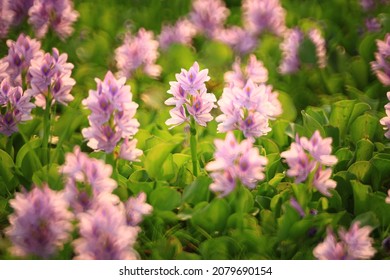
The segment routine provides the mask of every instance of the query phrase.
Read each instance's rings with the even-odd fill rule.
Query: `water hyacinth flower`
[[[247,138],[259,137],[268,133],[271,129],[269,126],[269,120],[274,118],[281,113],[281,107],[279,102],[277,99],[277,93],[272,91],[272,86],[263,84],[257,85],[252,82],[252,80],[248,80],[244,88],[239,88],[233,85],[229,87],[224,88],[223,93],[218,103],[222,112],[215,120],[219,123],[218,128],[218,132],[225,132],[235,130],[237,129],[243,132],[244,136]]]
[[[35,104],[39,107],[45,108],[47,100],[51,101],[51,105],[55,102],[66,105],[75,98],[70,93],[76,82],[71,76],[73,65],[72,63],[67,62],[68,54],[60,54],[56,48],[53,47],[52,54],[48,53],[41,57],[31,60],[31,65],[29,69],[30,81],[31,88],[27,92],[36,99]]]
[[[373,229],[369,226],[365,226],[361,227],[359,222],[355,222],[347,232],[345,229],[340,229],[339,232],[340,241],[338,243],[334,232],[328,227],[326,239],[324,241],[316,246],[313,251],[314,256],[318,259],[325,260],[360,260],[372,258],[376,252],[372,245],[373,239],[369,237],[370,234]]]
[[[254,34],[258,35],[266,31],[270,32],[278,36],[282,35],[286,29],[285,21],[286,13],[285,9],[280,4],[279,0],[244,0],[242,4],[243,16],[246,29]]]
[[[255,188],[257,182],[263,180],[265,176],[263,172],[268,161],[266,157],[260,156],[258,148],[253,147],[253,142],[249,139],[244,140],[240,143],[238,143],[232,132],[227,132],[225,140],[216,139],[214,142],[216,147],[215,155],[214,153],[215,160],[206,164],[206,170],[211,171],[210,175],[214,182],[210,185],[210,189],[215,192],[221,197],[225,196],[234,190],[239,182],[251,189]]]
[[[30,78],[27,73],[30,67],[33,60],[37,60],[42,58],[44,54],[41,48],[41,43],[35,39],[31,39],[30,37],[20,33],[16,41],[11,40],[7,40],[7,45],[9,49],[8,54],[3,60],[8,63],[7,71],[10,76],[12,84],[21,86],[25,83],[29,84]]]
[[[122,207],[108,203],[98,203],[86,212],[79,214],[79,229],[80,237],[73,242],[74,249],[76,254],[75,259],[88,260],[132,260],[137,259],[137,255],[133,247],[140,229],[137,227],[128,226],[126,222],[124,210]]]
[[[96,79],[97,86],[97,90],[90,90],[88,98],[84,99],[82,102],[92,113],[88,116],[90,127],[82,129],[82,134],[88,141],[88,146],[95,150],[102,150],[108,153],[113,152],[117,145],[121,144],[119,156],[128,160],[136,161],[138,156],[142,155],[142,151],[136,148],[137,139],[132,139],[138,130],[139,122],[134,118],[138,104],[132,101],[132,94],[130,90],[130,86],[125,85],[126,78],[116,79],[112,73],[108,71],[103,81]]]
[[[386,116],[380,119],[380,123],[384,126],[384,130],[386,130],[385,134],[385,137],[390,139],[390,102],[389,103],[386,104],[384,108],[385,108]],[[387,93],[387,97],[389,101],[390,101],[390,91],[388,92]]]
[[[50,28],[63,40],[70,36],[73,32],[73,24],[77,19],[79,17],[79,13],[73,9],[73,2],[70,0],[34,0],[32,7],[28,10],[29,17],[28,21],[33,27],[35,31],[37,38],[42,38],[46,35]]]
[[[9,201],[15,212],[9,216],[10,225],[5,232],[13,244],[11,251],[12,254],[23,257],[31,255],[47,258],[54,256],[63,245],[69,239],[72,228],[72,224],[73,214],[68,209],[68,204],[64,196],[63,192],[57,192],[50,189],[46,184],[41,187],[35,187],[29,192],[16,193],[15,198]]]
[[[12,23],[14,25],[19,25],[23,20],[25,18],[28,16],[28,12],[29,10],[32,6],[34,2],[34,0],[11,0],[13,1],[9,1],[9,7],[12,12],[13,10],[14,15]]]
[[[10,9],[10,2],[12,1],[5,0],[1,0],[0,3],[0,38],[3,38],[7,36],[9,29],[13,21],[13,19],[15,15],[13,11],[13,10]]]
[[[229,9],[226,7],[224,2],[220,0],[194,0],[192,4],[192,10],[190,14],[190,19],[199,32],[204,34],[210,38],[214,38],[217,32],[222,29],[225,22],[230,13]]]
[[[242,71],[241,59],[237,56],[232,66],[233,71],[229,71],[224,74],[224,79],[225,83],[229,85],[232,84],[237,87],[243,88],[248,80],[250,80],[255,83],[258,84],[266,83],[268,79],[268,71],[260,60],[258,60],[254,54],[251,54],[248,59],[247,64]]]
[[[180,74],[176,74],[176,81],[170,83],[170,88],[167,92],[173,96],[165,101],[165,105],[176,106],[170,112],[171,118],[166,121],[166,124],[171,128],[181,124],[190,120],[187,116],[187,113],[192,116],[197,123],[202,126],[206,126],[207,122],[211,121],[213,118],[210,113],[211,109],[216,107],[215,105],[216,99],[215,95],[211,93],[207,93],[207,89],[205,84],[210,78],[208,75],[208,69],[200,70],[198,63],[194,62],[193,66],[188,70],[182,69]]]
[[[138,69],[142,69],[145,74],[151,77],[155,78],[159,76],[161,72],[161,67],[155,63],[159,55],[158,50],[159,42],[155,40],[152,32],[141,28],[136,35],[126,34],[123,44],[115,50],[115,58],[119,71],[118,75],[121,77],[126,77],[127,79],[133,76],[135,71]]]
[[[287,31],[284,36],[284,40],[281,44],[280,47],[282,51],[283,59],[281,64],[279,68],[280,73],[284,74],[288,74],[297,72],[300,66],[299,53],[299,48],[303,40],[303,34],[298,28],[294,28]]]
[[[227,45],[231,47],[234,51],[236,53],[241,56],[246,54],[254,50],[258,46],[258,41],[256,37],[252,34],[246,30],[240,27],[236,26],[232,26],[232,27],[220,30],[216,32],[215,39],[222,42]]]
[[[191,45],[192,39],[196,34],[196,29],[194,25],[187,19],[182,19],[177,21],[174,25],[164,25],[159,36],[159,45],[162,50],[167,50],[170,45],[175,44]]]
[[[387,33],[384,40],[383,41],[379,40],[376,41],[377,43],[378,52],[375,53],[375,61],[371,62],[371,69],[373,70],[377,77],[380,82],[385,86],[390,86],[390,65],[389,61],[390,53],[390,33]]]
[[[312,42],[314,45],[316,50],[317,62],[319,68],[325,68],[327,63],[326,54],[326,48],[325,41],[321,33],[317,28],[312,28],[308,33],[308,37]]]
[[[0,133],[9,136],[18,131],[18,124],[32,119],[31,110],[36,106],[30,102],[31,96],[26,93],[28,92],[23,92],[22,88],[18,86],[16,87],[11,86],[10,82],[8,77],[1,82],[0,87]]]
[[[318,130],[315,131],[310,139],[303,137],[299,138],[297,134],[295,143],[291,144],[290,149],[281,153],[281,157],[285,159],[289,167],[287,171],[287,176],[295,178],[295,183],[300,183],[306,181],[312,173],[313,177],[311,182],[315,188],[325,196],[331,196],[330,190],[336,188],[336,182],[331,179],[330,180],[332,172],[330,168],[325,168],[335,165],[338,161],[335,156],[331,155],[332,147],[331,149],[332,138],[322,138]]]
[[[65,197],[75,213],[80,213],[88,210],[99,201],[109,202],[113,204],[119,201],[118,197],[111,194],[113,190],[117,187],[116,181],[111,178],[112,170],[112,166],[104,163],[103,161],[96,159],[89,158],[88,155],[80,151],[80,147],[76,146],[73,151],[73,153],[66,153],[65,162],[59,169],[60,173],[64,175],[65,179]]]
[[[125,205],[126,217],[127,224],[134,227],[139,225],[142,221],[143,220],[143,216],[151,214],[153,208],[150,204],[146,203],[146,194],[142,192],[135,197],[130,197],[126,203]]]
[[[382,27],[381,23],[378,19],[378,18],[373,17],[371,18],[367,18],[365,21],[365,26],[368,32],[378,32],[380,31]]]

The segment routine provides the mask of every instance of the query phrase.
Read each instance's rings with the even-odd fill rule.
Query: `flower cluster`
[[[35,104],[40,107],[45,108],[47,102],[50,102],[50,105],[56,102],[66,105],[75,98],[70,93],[75,84],[75,80],[71,76],[73,64],[67,62],[67,54],[60,54],[56,48],[53,47],[52,54],[46,53],[42,56],[37,57],[31,61],[31,65],[29,69],[30,81],[31,88],[27,92],[36,99]]]
[[[197,31],[195,27],[188,19],[182,19],[178,21],[173,25],[164,25],[159,36],[159,44],[161,49],[164,50],[168,49],[169,46],[176,43],[176,44],[191,45],[192,39],[195,35]]]
[[[210,175],[214,182],[210,186],[211,190],[217,193],[222,197],[227,195],[235,189],[238,182],[239,181],[245,186],[251,189],[255,188],[257,182],[264,179],[265,176],[263,172],[266,164],[268,163],[267,158],[260,156],[258,148],[253,147],[253,142],[249,139],[244,140],[240,143],[238,143],[232,132],[228,132],[224,141],[219,139],[214,141],[216,147],[216,151],[214,155],[215,160],[206,164],[206,170],[211,171]]]
[[[199,32],[203,33],[210,38],[214,38],[218,31],[222,29],[225,21],[227,18],[230,12],[226,7],[223,1],[219,0],[195,0],[192,4],[192,11],[190,14],[190,20],[195,26]]]
[[[372,246],[373,239],[369,237],[372,230],[371,226],[366,226],[360,227],[360,222],[355,222],[350,228],[348,232],[343,229],[339,229],[339,236],[341,240],[338,243],[336,237],[332,229],[328,228],[326,237],[324,241],[316,246],[313,251],[314,256],[318,259],[325,260],[358,260],[369,259],[373,257],[376,251]]]
[[[14,245],[11,249],[11,253],[17,256],[37,255],[43,258],[47,258],[56,254],[57,252],[70,237],[73,215],[68,209],[68,205],[63,192],[58,192],[51,190],[46,184],[42,187],[33,187],[30,192],[17,193],[14,199],[9,202],[15,212],[9,216],[10,225],[5,232]]]
[[[375,73],[380,82],[385,86],[390,86],[390,65],[389,61],[390,53],[390,33],[387,33],[385,37],[384,41],[378,40],[377,41],[378,52],[375,53],[375,61],[371,62],[371,67],[372,69]]]
[[[244,0],[242,6],[245,25],[248,30],[257,35],[262,33],[268,31],[276,35],[281,36],[284,32],[286,28],[285,22],[286,12],[278,0]]]
[[[215,106],[216,99],[215,95],[211,93],[207,93],[207,89],[205,84],[210,78],[208,75],[208,69],[200,70],[197,62],[196,61],[189,70],[182,69],[180,74],[176,74],[176,81],[170,83],[170,88],[167,93],[174,95],[165,101],[165,105],[176,106],[170,112],[171,118],[166,121],[166,124],[172,128],[185,122],[189,122],[189,118],[186,113],[190,114],[199,125],[204,126],[213,119],[210,112]]]
[[[317,190],[326,196],[331,196],[330,190],[336,188],[336,182],[330,178],[332,174],[332,169],[327,167],[335,165],[338,161],[336,157],[331,154],[332,146],[331,148],[332,138],[322,138],[318,130],[316,130],[310,139],[303,137],[299,138],[297,134],[296,138],[296,142],[291,144],[290,149],[281,153],[281,157],[285,158],[289,168],[287,175],[295,178],[295,183],[300,183],[310,178],[309,183],[312,183]]]
[[[268,133],[271,129],[269,126],[269,120],[274,118],[281,113],[281,107],[277,97],[277,93],[272,91],[272,86],[263,84],[258,85],[249,79],[243,88],[238,87],[233,84],[228,87],[224,88],[223,93],[218,103],[222,112],[215,120],[220,123],[218,126],[218,132],[225,132],[237,129],[243,132],[244,136],[248,138],[259,137]]]
[[[218,32],[216,32],[215,39],[220,41],[231,47],[238,55],[243,55],[251,52],[257,47],[258,43],[258,39],[251,33],[247,30],[241,27],[233,26],[228,28],[222,29]]]
[[[3,38],[7,36],[9,29],[13,21],[14,14],[12,10],[10,8],[10,4],[8,0],[1,0],[0,3],[0,38]]]
[[[310,29],[306,34],[298,28],[288,29],[284,34],[284,41],[281,43],[280,48],[283,54],[283,58],[281,64],[279,68],[280,73],[285,74],[289,74],[297,72],[299,70],[300,64],[299,53],[301,45],[306,35],[308,40],[311,41],[315,48],[318,68],[322,68],[326,67],[327,62],[325,41],[318,28],[314,28]]]
[[[122,158],[132,161],[136,161],[139,156],[142,155],[142,151],[135,148],[137,140],[132,138],[138,132],[139,122],[134,118],[138,104],[132,101],[132,95],[130,91],[130,86],[125,85],[126,79],[123,77],[117,80],[112,73],[108,71],[103,81],[96,79],[97,85],[97,90],[90,90],[88,98],[84,99],[82,102],[92,113],[88,116],[90,127],[82,129],[82,134],[88,141],[88,146],[96,150],[102,150],[108,153],[112,153],[118,144],[122,139],[119,155]]]
[[[54,30],[61,39],[64,39],[68,37],[73,33],[73,29],[72,25],[78,19],[79,13],[73,9],[73,2],[69,0],[35,0],[32,5],[28,12],[29,16],[28,22],[34,27],[35,33],[38,38],[43,38],[47,33],[50,28]]]
[[[384,130],[387,130],[385,134],[385,137],[390,139],[390,103],[389,101],[385,106],[386,117],[383,117],[380,121],[380,123],[384,126]],[[390,102],[390,90],[388,93],[387,91],[387,97]]]
[[[17,125],[22,122],[32,119],[31,110],[36,106],[30,102],[31,96],[24,92],[20,86],[12,87],[9,80],[10,79],[6,78],[0,83],[0,133],[9,136],[14,133],[18,131]]]
[[[229,71],[224,74],[225,83],[229,85],[232,84],[237,87],[243,88],[248,80],[252,80],[254,83],[259,84],[266,83],[268,79],[268,70],[264,66],[262,62],[257,60],[256,56],[253,54],[251,54],[248,59],[247,65],[245,67],[243,71],[241,65],[241,60],[238,56],[232,66],[233,71]]]
[[[158,50],[159,42],[155,40],[152,32],[141,28],[135,36],[128,34],[125,37],[123,45],[122,45],[115,50],[115,58],[119,72],[119,76],[128,78],[133,77],[134,72],[141,67],[144,73],[151,77],[158,77],[161,72],[161,67],[155,63],[159,55]]]

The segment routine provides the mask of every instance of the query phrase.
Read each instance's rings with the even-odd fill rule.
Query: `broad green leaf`
[[[162,168],[163,164],[171,152],[177,145],[178,144],[172,143],[160,143],[153,147],[154,148],[149,149],[144,162],[145,169],[148,173],[151,178],[157,179],[161,179],[163,174],[163,172]]]
[[[151,205],[155,208],[159,210],[165,210],[169,211],[174,209],[180,205],[181,200],[181,196],[179,192],[172,188],[168,187],[159,187],[154,190],[150,193],[149,200]]]
[[[364,183],[368,183],[369,182],[373,171],[371,163],[368,161],[358,161],[351,165],[348,169],[349,172],[356,176],[357,179]]]
[[[357,142],[356,152],[355,153],[356,161],[366,161],[370,160],[373,154],[374,148],[374,144],[368,139],[362,139]]]
[[[363,115],[356,118],[356,119],[352,124],[350,128],[350,131],[353,142],[356,143],[360,140],[364,138],[369,139],[372,141],[373,139],[379,123],[379,121],[378,117],[371,115],[367,113]]]
[[[282,107],[283,112],[282,113],[279,117],[278,115],[278,119],[284,119],[289,121],[293,121],[296,119],[297,115],[297,111],[295,107],[295,105],[291,97],[287,93],[280,91],[278,91],[278,98],[282,106]]]
[[[368,195],[371,191],[371,190],[370,186],[362,184],[358,181],[354,180],[351,183],[353,191],[354,203],[354,213],[356,214],[360,214],[366,212],[368,209]]]
[[[210,185],[212,181],[210,177],[206,176],[198,176],[192,184],[186,187],[185,188],[183,193],[182,200],[184,202],[193,204],[197,204],[202,201],[207,201],[210,195],[209,185]]]
[[[230,260],[235,258],[240,249],[239,245],[238,245],[236,240],[227,236],[222,236],[216,238],[210,239],[206,241],[201,244],[199,250],[201,254],[203,259],[208,260]]]
[[[217,231],[221,232],[220,231],[224,230],[227,220],[230,215],[230,207],[226,200],[217,198],[215,199],[204,207],[199,209],[193,215],[191,221],[193,225],[198,226],[210,233]]]

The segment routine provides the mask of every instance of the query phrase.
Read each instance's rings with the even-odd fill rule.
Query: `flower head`
[[[73,2],[70,0],[34,0],[32,7],[28,10],[29,18],[28,22],[34,27],[35,33],[38,38],[43,38],[47,33],[50,28],[54,30],[61,39],[65,39],[70,36],[73,32],[73,24],[77,19],[79,17],[79,13],[73,9]]]
[[[34,0],[12,0],[14,1],[9,1],[9,6],[10,10],[14,13],[13,22],[12,20],[13,25],[19,25],[25,17],[27,17],[29,9],[31,8],[34,2]]]
[[[376,61],[371,62],[371,69],[373,70],[377,77],[380,82],[385,86],[390,86],[390,65],[389,61],[390,53],[390,33],[387,33],[384,40],[385,41],[377,40],[378,53],[377,51],[375,54]]]
[[[10,7],[10,1],[6,0],[1,0],[0,3],[0,38],[3,38],[7,36],[9,29],[13,21],[15,14],[11,8]]]
[[[161,67],[155,63],[159,55],[158,50],[159,43],[155,40],[152,32],[141,28],[135,36],[127,34],[122,45],[115,50],[115,58],[119,72],[119,76],[128,78],[132,77],[134,73],[137,69],[142,68],[143,72],[149,76],[154,78],[159,76],[161,72]]]
[[[252,51],[256,48],[258,44],[258,40],[253,34],[242,28],[237,26],[233,26],[233,27],[222,29],[216,32],[215,39],[220,41],[231,47],[238,55],[244,55]]]
[[[164,25],[159,36],[159,44],[162,50],[167,50],[170,45],[175,44],[191,45],[192,39],[196,34],[196,30],[193,24],[187,19],[182,19],[177,21],[174,25]]]
[[[125,206],[127,224],[131,226],[135,226],[139,225],[142,221],[143,220],[143,216],[151,214],[153,207],[147,203],[146,202],[146,194],[142,192],[135,197],[130,197],[126,203]]]
[[[301,43],[303,39],[303,34],[298,28],[294,28],[287,31],[284,36],[284,40],[280,46],[283,54],[283,59],[281,64],[279,67],[279,71],[283,74],[289,74],[298,71],[300,65],[299,54],[299,48]]]
[[[44,258],[48,258],[56,254],[56,253],[69,238],[72,227],[71,221],[73,217],[72,213],[67,210],[68,204],[62,192],[56,192],[52,190],[46,184],[42,188],[34,187],[29,193],[17,193],[15,197],[10,203],[15,212],[9,216],[10,225],[6,230],[7,235],[13,243],[11,251],[14,255],[19,256],[35,255]]]
[[[238,180],[247,187],[251,189],[255,187],[257,182],[264,179],[264,168],[268,161],[265,157],[259,155],[258,149],[253,147],[252,141],[248,139],[244,140],[240,143],[237,142],[232,132],[228,132],[224,141],[219,139],[215,140],[215,145],[217,149],[214,155],[215,160],[206,164],[206,170],[211,171],[211,176],[214,182],[210,185],[210,189],[219,194],[219,196],[225,196],[235,189]]]

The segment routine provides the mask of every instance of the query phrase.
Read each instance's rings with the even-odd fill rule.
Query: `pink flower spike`
[[[313,251],[313,254],[317,259],[322,260],[342,260],[345,256],[345,250],[343,245],[341,242],[337,242],[336,237],[334,233],[331,229],[332,228],[328,228],[327,233],[327,235],[324,241],[316,246]]]
[[[330,197],[331,195],[332,194],[328,191],[337,187],[337,182],[331,179],[330,178],[332,174],[332,170],[330,168],[323,170],[322,170],[321,166],[320,166],[315,174],[314,178],[313,183],[316,189],[324,195]]]
[[[139,225],[142,221],[143,220],[143,216],[152,214],[153,208],[150,204],[146,203],[146,194],[142,192],[135,197],[130,197],[126,203],[125,205],[126,211],[127,224],[131,226],[135,226]]]
[[[180,83],[181,87],[191,95],[195,95],[197,92],[205,87],[204,83],[211,79],[208,75],[208,69],[204,69],[200,71],[199,70],[199,64],[195,61],[193,65],[189,70],[182,69],[180,74],[176,74],[176,78],[179,83]]]

